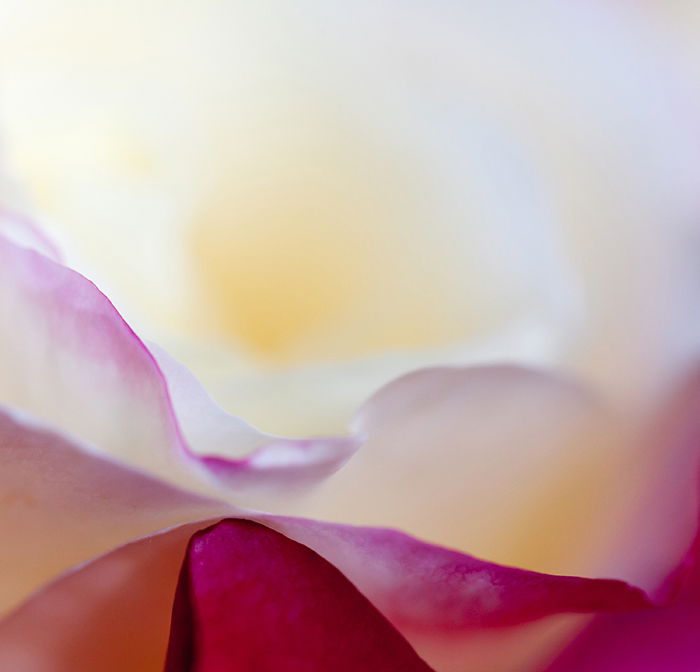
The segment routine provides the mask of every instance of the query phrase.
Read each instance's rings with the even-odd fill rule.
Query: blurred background
[[[644,390],[682,365],[699,331],[700,321],[679,298],[696,281],[685,273],[687,255],[697,249],[700,58],[700,6],[693,0],[629,2],[468,1],[248,2],[241,0],[83,2],[79,0],[5,0],[0,8],[0,127],[13,185],[2,194],[4,209],[32,212],[64,249],[69,262],[96,281],[143,336],[158,341],[198,372],[219,402],[269,431],[303,434],[338,431],[367,394],[400,373],[428,364],[507,360],[560,367],[622,395]]]

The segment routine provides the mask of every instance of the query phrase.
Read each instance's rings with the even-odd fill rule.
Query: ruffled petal
[[[627,506],[626,499],[631,489],[648,487],[650,473],[633,467],[639,460],[638,444],[631,439],[629,419],[609,409],[586,388],[559,375],[513,366],[485,366],[477,367],[428,369],[408,374],[380,390],[356,416],[354,430],[367,435],[367,442],[349,463],[300,504],[295,514],[355,524],[390,526],[434,542],[506,564],[555,573],[627,577],[623,574],[609,574],[602,558],[619,533],[618,513]],[[644,550],[652,556],[664,552],[651,544]]]
[[[103,451],[183,485],[207,489],[191,477],[192,466],[218,482],[239,488],[260,485],[275,489],[291,484],[304,484],[327,475],[346,461],[359,443],[346,438],[293,441],[265,435],[215,406],[196,386],[189,386],[192,396],[173,381],[176,409],[165,377],[151,352],[126,323],[109,301],[88,279],[42,255],[0,238],[0,371],[0,401],[23,408],[37,417],[56,425]],[[209,451],[212,445],[225,448],[228,456],[196,456],[184,435],[177,412],[186,415],[186,431],[196,435]],[[231,458],[253,445],[257,448],[250,456]]]
[[[217,405],[193,374],[156,345],[150,344],[150,348],[166,380],[175,415],[191,450],[190,458],[206,468],[209,476],[219,483],[236,489],[237,493],[249,495],[253,491],[273,497],[314,483],[332,474],[352,456],[362,443],[361,434],[335,437],[321,437],[292,440],[260,432],[238,417],[232,415]]]

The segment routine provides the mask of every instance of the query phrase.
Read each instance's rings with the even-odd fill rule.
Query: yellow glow
[[[287,128],[270,138],[271,123],[253,133],[250,147],[238,145],[216,160],[224,168],[219,183],[205,195],[193,221],[191,246],[198,274],[218,331],[269,364],[284,364],[310,357],[346,357],[390,348],[418,346],[441,342],[458,328],[446,305],[445,270],[433,267],[433,256],[417,234],[414,176],[406,175],[397,157],[381,152],[365,139],[350,137],[346,129],[324,128],[323,120],[298,129]],[[428,273],[417,284],[416,273],[429,266]]]
[[[269,199],[262,198],[231,208],[216,208],[202,216],[195,231],[194,250],[204,284],[218,307],[220,321],[227,334],[260,355],[273,359],[284,358],[295,345],[312,331],[326,324],[359,298],[364,288],[363,274],[358,259],[364,257],[361,231],[344,228],[344,222],[329,221],[322,203],[312,201],[307,195],[273,193]]]

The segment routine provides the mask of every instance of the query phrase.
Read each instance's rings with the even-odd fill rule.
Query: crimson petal
[[[355,672],[359,670],[426,672],[431,671],[400,634],[339,570],[310,549],[260,524],[241,520],[225,520],[196,534],[190,542],[176,594],[166,672],[327,672]]]

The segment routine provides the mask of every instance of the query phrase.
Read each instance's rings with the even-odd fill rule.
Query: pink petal
[[[314,549],[342,571],[402,633],[426,661],[441,672],[496,672],[502,670],[521,670],[527,660],[537,661],[572,636],[574,630],[581,627],[581,619],[570,614],[598,611],[625,611],[648,608],[650,604],[644,593],[621,582],[546,575],[493,564],[462,553],[426,543],[394,530],[356,527],[285,518],[259,517],[261,521]]]
[[[359,444],[354,438],[297,441],[264,435],[235,417],[226,414],[194,387],[172,382],[176,408],[165,376],[152,354],[105,297],[93,284],[77,273],[32,250],[21,248],[0,236],[0,371],[0,401],[20,407],[108,453],[190,487],[207,488],[191,477],[191,465],[218,482],[238,488],[264,486],[274,489],[289,484],[303,484],[320,479],[344,463]],[[239,459],[213,455],[198,457],[185,437],[178,414],[187,410],[184,432],[192,434],[209,450],[212,443],[235,455],[255,445],[254,454]]]
[[[337,567],[398,626],[437,632],[462,632],[471,629],[519,624],[560,612],[623,611],[648,607],[650,603],[642,592],[620,581],[548,575],[494,564],[462,553],[430,544],[391,529],[357,527],[291,518],[257,517],[256,519],[311,547]]]
[[[551,618],[526,626],[523,622],[546,615],[572,611],[636,609],[648,605],[640,592],[616,582],[544,576],[497,566],[408,538],[396,532],[331,525],[313,521],[270,518],[264,521],[331,561],[399,631],[436,670],[494,671],[494,658],[522,659],[558,643],[561,626],[570,622],[560,615],[553,638]],[[43,589],[0,624],[0,669],[37,672],[91,669],[102,656],[104,670],[161,671],[177,572],[190,534],[211,523],[205,520],[129,544],[63,576]],[[222,573],[214,570],[214,579]]]
[[[158,529],[211,516],[231,509],[225,505],[184,492],[93,454],[67,439],[5,410],[0,409],[0,532],[3,541],[0,545],[0,566],[3,570],[0,585],[0,614],[7,612],[40,586],[60,573],[130,540]]]
[[[181,576],[173,613],[173,623],[166,672],[253,672],[280,672],[288,670],[353,672],[364,670],[429,671],[429,667],[421,661],[404,639],[339,571],[313,551],[261,525],[247,521],[227,520],[196,534],[191,541]]]

